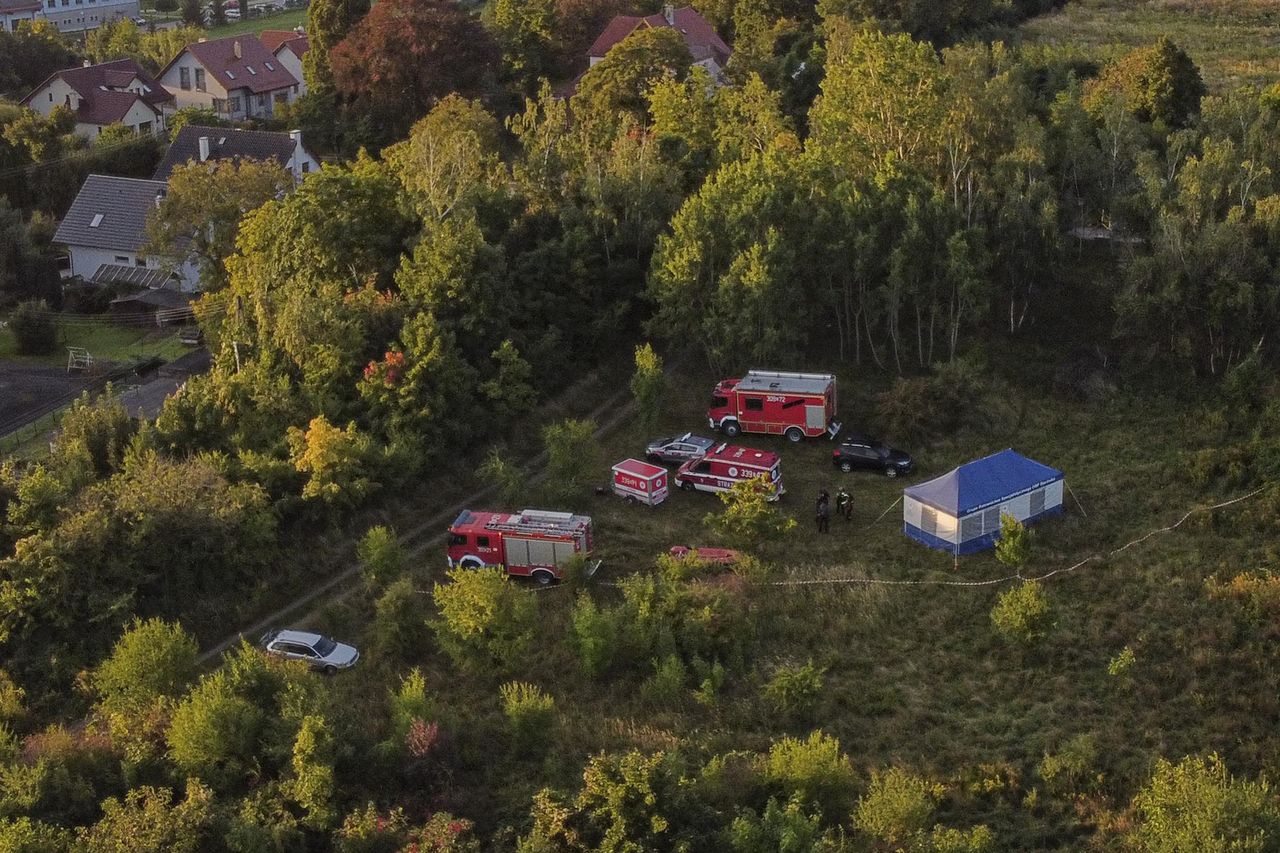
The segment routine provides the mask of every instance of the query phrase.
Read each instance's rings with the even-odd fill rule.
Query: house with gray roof
[[[188,293],[199,288],[199,274],[192,256],[177,260],[147,253],[146,219],[165,196],[166,182],[91,174],[85,181],[67,213],[59,224],[53,241],[68,247],[71,274],[91,283],[100,284],[130,283],[151,288],[168,288]]]
[[[20,102],[46,118],[58,107],[65,106],[75,114],[77,134],[92,141],[108,125],[119,123],[140,134],[165,130],[166,112],[173,110],[174,98],[133,59],[122,59],[104,63],[84,65],[54,72]]]
[[[294,130],[287,133],[234,129],[193,125],[184,125],[174,137],[165,155],[153,176],[153,180],[166,181],[176,167],[193,162],[215,163],[224,160],[239,161],[243,160],[274,161],[292,173],[296,182],[301,180],[306,174],[319,170],[319,161],[303,145],[301,130]]]

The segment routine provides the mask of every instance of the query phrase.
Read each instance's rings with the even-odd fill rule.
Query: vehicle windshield
[[[674,439],[671,437],[664,437],[654,440],[651,444],[651,446],[656,447],[663,447],[671,443]]]
[[[328,656],[336,649],[337,645],[335,641],[325,637],[321,637],[313,646],[314,650],[322,657]]]
[[[887,459],[890,455],[890,449],[886,445],[878,444],[873,448],[879,455],[883,459]]]
[[[710,408],[715,409],[723,408],[728,405],[728,401],[726,397],[717,395],[714,395],[711,399]]]

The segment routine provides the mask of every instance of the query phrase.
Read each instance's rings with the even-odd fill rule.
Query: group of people
[[[819,492],[816,507],[817,533],[829,533],[831,512],[830,496],[827,490],[823,489]],[[841,487],[836,496],[836,512],[844,518],[846,522],[851,521],[853,512],[853,498],[846,488]]]

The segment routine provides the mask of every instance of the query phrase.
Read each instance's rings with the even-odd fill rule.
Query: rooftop
[[[146,246],[146,219],[155,208],[157,196],[162,195],[166,187],[165,182],[103,175],[90,175],[86,179],[70,208],[60,223],[54,237],[56,242],[71,246],[83,246],[135,252]]]
[[[301,82],[280,64],[276,56],[254,35],[243,34],[188,44],[185,50],[191,54],[221,86],[229,90],[245,88],[253,93],[266,93],[290,87]],[[169,66],[159,75],[163,77]],[[181,53],[170,64],[177,61]]]
[[[200,160],[200,137],[207,137],[209,141],[208,161],[250,159],[264,161],[273,160],[286,167],[295,153],[295,142],[289,133],[232,129],[185,124],[174,137],[165,155],[153,176],[153,180],[168,180],[175,167]]]

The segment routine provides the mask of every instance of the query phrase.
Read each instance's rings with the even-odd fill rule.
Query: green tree
[[[57,331],[52,312],[47,302],[42,299],[25,301],[19,304],[10,315],[8,322],[14,336],[19,354],[28,355],[42,355],[52,353],[57,346]]]
[[[492,0],[486,7],[487,21],[501,49],[502,59],[507,71],[517,83],[517,88],[527,94],[540,77],[550,77],[554,61],[554,43],[557,25],[555,0]]]
[[[352,423],[342,430],[332,424],[321,414],[312,419],[306,430],[291,426],[288,433],[291,460],[298,471],[309,477],[302,491],[302,498],[310,500],[317,500],[333,506],[358,504],[378,485],[369,475],[372,450],[372,441]]]
[[[576,119],[589,128],[592,138],[602,143],[615,137],[620,129],[626,130],[633,126],[643,128],[649,125],[646,97],[652,87],[667,77],[684,77],[692,63],[692,58],[682,36],[672,27],[648,27],[639,29],[612,47],[601,61],[592,66],[582,77],[571,101],[571,109]]]
[[[1160,758],[1150,782],[1132,801],[1140,821],[1129,835],[1136,848],[1149,853],[1169,853],[1191,850],[1219,853],[1248,850],[1271,850],[1280,842],[1280,811],[1270,785],[1265,779],[1250,781],[1232,777],[1219,757],[1212,755],[1206,758],[1188,757],[1176,764]]]
[[[923,834],[932,819],[938,801],[944,792],[942,786],[895,767],[883,773],[874,773],[867,794],[859,799],[853,821],[860,830],[889,845],[905,845],[916,836]]]
[[[130,791],[123,800],[110,797],[102,802],[103,817],[96,824],[81,831],[77,849],[86,853],[147,853],[162,850],[178,853],[196,853],[203,848],[211,833],[215,819],[213,792],[198,779],[187,781],[185,797],[176,803],[169,789],[146,786]]]
[[[333,80],[329,53],[367,13],[370,7],[370,0],[316,0],[307,6],[307,22],[308,48],[303,58],[304,77],[309,93],[322,94],[333,90]]]
[[[1026,525],[1010,514],[1002,512],[1000,517],[1001,525],[1000,536],[996,543],[995,550],[997,559],[1005,566],[1014,569],[1019,569],[1025,565],[1029,556],[1031,534]]]
[[[494,370],[492,377],[481,383],[480,390],[499,429],[508,426],[531,411],[537,399],[537,392],[533,385],[533,369],[510,340],[504,340],[502,344],[490,354]]]
[[[729,828],[730,845],[734,853],[821,853],[840,849],[839,845],[821,829],[822,815],[809,810],[801,797],[793,797],[784,804],[771,796],[760,815],[748,809],[735,818]]]
[[[357,544],[357,554],[367,590],[382,590],[405,573],[407,566],[407,556],[393,527],[378,525],[368,529]]]
[[[534,639],[537,616],[536,598],[523,591],[498,568],[467,569],[455,568],[446,573],[450,583],[434,583],[432,595],[440,616],[430,623],[441,647],[458,666],[480,672],[509,670],[522,659]]]
[[[1052,616],[1050,605],[1038,582],[1026,581],[1000,594],[997,604],[993,607],[990,616],[997,633],[1009,642],[1028,645],[1041,639],[1049,629]]]
[[[553,733],[552,728],[555,722],[555,699],[533,684],[525,682],[509,682],[499,687],[499,695],[515,749],[519,752],[536,755],[549,743]]]
[[[638,410],[639,420],[647,433],[654,428],[660,415],[661,411],[666,381],[663,371],[663,362],[649,343],[635,348],[635,370],[630,382],[630,388]]]
[[[181,771],[208,781],[216,788],[225,789],[245,780],[258,763],[257,755],[268,719],[267,713],[253,702],[239,695],[230,677],[222,673],[204,679],[176,708],[167,736],[170,756]]]
[[[26,23],[15,31],[0,31],[0,91],[22,97],[55,71],[72,66],[78,62],[77,52],[69,41],[61,35],[52,20],[36,19]]]
[[[580,498],[583,491],[595,478],[599,477],[602,464],[602,450],[595,434],[597,427],[593,420],[566,419],[544,427],[542,435],[544,446],[548,457],[546,469],[548,488],[553,495],[565,500]]]
[[[1101,115],[1109,99],[1118,98],[1126,109],[1145,122],[1157,122],[1168,128],[1182,128],[1192,123],[1200,110],[1200,102],[1206,91],[1199,69],[1187,53],[1164,35],[1154,45],[1134,49],[1108,65],[1085,87],[1084,104],[1096,116]]]
[[[760,547],[763,543],[776,540],[796,528],[796,521],[782,513],[775,502],[776,486],[763,474],[755,478],[735,483],[728,491],[718,494],[725,508],[721,514],[708,514],[703,522],[740,547],[754,549]]]
[[[293,187],[292,175],[277,162],[246,159],[224,159],[212,164],[192,163],[176,167],[169,178],[166,193],[147,221],[148,251],[178,261],[183,260],[188,252],[194,254],[200,266],[202,288],[208,292],[225,288],[228,278],[224,262],[233,252],[241,223],[247,214],[269,201],[280,198]]]
[[[300,823],[309,828],[319,830],[327,829],[336,821],[337,813],[334,803],[335,794],[334,751],[333,736],[323,717],[315,715],[305,715],[302,720],[294,743],[291,764],[292,776],[285,782],[285,789],[290,799],[301,807],[305,814]]]
[[[180,625],[156,618],[146,620],[136,619],[115,645],[110,655],[92,672],[92,682],[104,708],[123,711],[140,710],[160,699],[175,699],[183,695],[198,673],[196,661],[199,649],[194,637]]]
[[[763,775],[767,782],[784,797],[789,800],[794,796],[806,803],[816,805],[826,814],[847,813],[851,805],[854,786],[854,774],[848,758],[841,752],[838,739],[815,730],[805,739],[786,737],[774,742],[763,762]]]
[[[497,489],[501,503],[507,506],[514,506],[526,489],[528,477],[526,472],[512,461],[497,448],[491,448],[484,461],[477,470],[477,475]]]
[[[118,469],[134,434],[135,426],[127,411],[109,385],[102,395],[92,400],[87,391],[74,401],[62,420],[59,431],[58,447],[54,462],[76,456],[87,461],[95,477],[99,479],[105,478]]]

